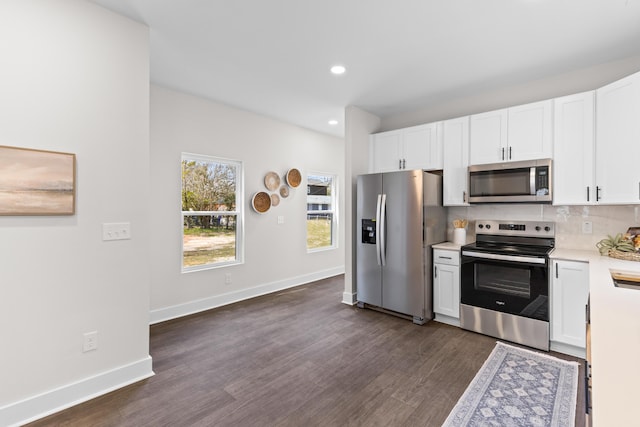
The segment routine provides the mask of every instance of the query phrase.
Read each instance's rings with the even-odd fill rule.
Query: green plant
[[[608,235],[607,238],[602,240],[596,244],[597,249],[598,248],[601,255],[608,255],[610,250],[617,250],[623,252],[634,252],[635,248],[633,242],[625,238],[622,233],[618,233],[615,237]]]

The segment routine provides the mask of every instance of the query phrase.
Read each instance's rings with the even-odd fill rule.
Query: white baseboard
[[[356,293],[344,292],[343,295],[342,303],[349,305],[355,305],[357,302],[357,295]]]
[[[550,341],[550,350],[580,358],[585,359],[586,357],[586,349],[582,347],[577,347],[572,345],[554,341]]]
[[[344,274],[344,266],[335,268],[316,272],[279,281],[263,284],[250,288],[193,301],[182,304],[154,310],[150,311],[150,325],[200,312],[259,296],[279,291],[341,274]]]
[[[434,320],[438,322],[448,324],[453,326],[460,327],[460,320],[461,319],[436,313],[435,316]]]
[[[49,391],[5,406],[0,408],[0,426],[19,426],[47,416],[62,410],[155,375],[152,369],[152,358],[148,356],[143,359],[79,381]]]

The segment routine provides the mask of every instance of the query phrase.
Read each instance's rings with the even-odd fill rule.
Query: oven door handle
[[[462,255],[483,259],[510,261],[525,263],[546,264],[546,259],[544,258],[521,256],[504,255],[498,254],[486,253],[471,251],[462,251]]]

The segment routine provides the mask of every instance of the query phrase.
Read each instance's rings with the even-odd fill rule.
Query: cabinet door
[[[470,145],[469,164],[472,165],[498,162],[506,160],[505,153],[507,145],[507,109],[494,111],[480,114],[472,115],[470,119]]]
[[[443,204],[446,206],[467,205],[469,150],[469,116],[460,118],[449,120],[443,122],[444,160],[443,165]]]
[[[593,204],[595,200],[594,161],[594,114],[594,90],[574,95],[554,99],[554,128],[553,159],[553,175],[554,185],[553,203],[557,205],[580,205]]]
[[[553,261],[551,292],[551,340],[581,348],[585,348],[585,307],[587,302],[589,290],[589,282],[588,263],[569,261]]]
[[[434,278],[433,282],[434,302],[434,313],[445,315],[454,318],[459,318],[460,288],[460,267],[443,264],[434,264]]]
[[[412,169],[435,170],[442,169],[443,155],[442,126],[442,122],[437,122],[424,125],[403,129],[403,157],[406,162],[405,169]]]
[[[401,155],[400,151],[401,145],[401,131],[391,131],[371,135],[370,142],[371,157],[370,160],[370,173],[396,171],[402,167],[400,163]]]
[[[596,90],[596,118],[597,122],[596,131],[596,183],[599,195],[599,202],[607,204],[640,203],[640,169],[638,162],[640,155],[640,72],[632,75]]]
[[[552,157],[552,110],[553,104],[551,99],[539,102],[513,107],[508,109],[508,125],[507,148],[505,151],[505,160],[510,161],[516,161],[547,158]]]

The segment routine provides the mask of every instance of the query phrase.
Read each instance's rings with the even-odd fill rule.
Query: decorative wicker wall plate
[[[302,181],[302,177],[300,172],[298,169],[292,168],[287,172],[286,177],[287,184],[291,187],[294,188],[298,187],[301,183]]]
[[[252,202],[251,202],[253,209],[257,212],[262,214],[266,212],[270,209],[272,202],[271,198],[268,193],[264,192],[256,192],[252,198]]]
[[[278,194],[273,193],[270,197],[271,197],[271,204],[272,206],[276,206],[279,205],[280,201],[280,196],[279,198]]]
[[[274,172],[269,172],[265,175],[264,182],[265,186],[268,190],[273,191],[275,191],[280,185],[280,178],[278,174]]]
[[[279,192],[281,197],[283,198],[287,198],[289,195],[289,188],[283,185],[282,187],[281,185]]]

